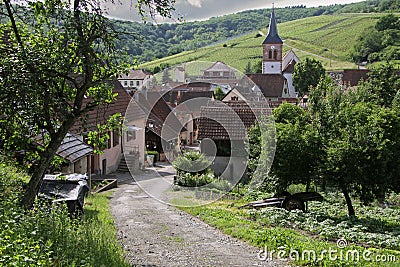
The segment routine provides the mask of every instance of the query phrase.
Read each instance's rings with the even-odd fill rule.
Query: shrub
[[[179,176],[181,173],[202,174],[207,173],[211,170],[207,167],[210,165],[210,161],[202,154],[198,152],[194,151],[189,151],[179,156],[173,161],[173,165],[176,170],[177,170]]]
[[[189,151],[182,155],[181,155],[174,160],[173,165],[177,172],[177,184],[183,186],[191,187],[196,186],[200,186],[211,183],[213,181],[214,177],[209,168],[210,162],[204,155],[198,152],[194,151]]]
[[[213,182],[214,178],[213,174],[209,173],[199,174],[185,173],[180,175],[179,175],[177,179],[177,183],[179,186],[190,187],[197,187],[209,184]]]

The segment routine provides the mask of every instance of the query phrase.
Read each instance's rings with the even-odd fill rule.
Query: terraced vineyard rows
[[[356,41],[358,36],[367,28],[375,24],[381,14],[342,14],[340,15],[330,15],[306,18],[294,21],[283,23],[278,25],[279,34],[283,38],[285,43],[284,50],[293,49],[300,58],[313,57],[321,61],[326,69],[337,69],[354,68],[357,66],[347,60],[347,56]],[[152,68],[163,63],[167,63],[172,66],[177,64],[196,60],[205,61],[221,61],[243,72],[249,61],[253,67],[260,62],[262,53],[262,43],[264,36],[256,37],[258,30],[253,31],[255,32],[222,43],[193,51],[185,52],[161,59],[143,64],[139,67]],[[262,30],[266,33],[267,29]]]

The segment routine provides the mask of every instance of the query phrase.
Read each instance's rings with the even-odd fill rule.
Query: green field
[[[280,35],[284,41],[284,48],[285,52],[291,49],[302,59],[306,57],[313,57],[321,61],[326,69],[331,70],[337,70],[358,67],[353,63],[347,61],[347,55],[361,33],[367,28],[374,25],[381,14],[341,14],[339,15],[327,15],[302,19],[279,24],[278,29]],[[143,68],[153,68],[164,63],[167,63],[172,66],[177,64],[196,60],[203,61],[221,61],[243,72],[249,61],[252,66],[258,64],[261,59],[262,51],[262,44],[264,36],[256,38],[257,30],[252,33],[222,43],[192,51],[185,52],[140,65]],[[263,29],[264,35],[268,29]]]

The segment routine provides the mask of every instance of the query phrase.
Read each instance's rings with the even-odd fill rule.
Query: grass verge
[[[339,248],[337,244],[331,240],[320,239],[317,234],[313,234],[297,229],[291,229],[277,225],[268,225],[265,220],[260,220],[256,217],[250,216],[248,211],[232,207],[232,203],[224,202],[220,201],[211,205],[180,208],[184,211],[198,217],[205,222],[219,229],[224,233],[248,242],[253,245],[260,248],[266,258],[271,259],[280,257],[291,260],[292,263],[303,266],[399,266],[400,254],[399,250],[380,248],[366,247],[353,244],[347,244],[344,248]],[[266,256],[264,252],[268,253]]]
[[[27,211],[21,208],[20,201],[23,190],[23,181],[28,179],[26,175],[5,164],[0,164],[0,266],[123,266],[130,266],[124,259],[123,251],[118,242],[113,221],[108,209],[109,193],[91,195],[86,199],[85,216],[81,219],[74,219],[70,218],[64,206],[46,205],[37,201],[34,209]]]

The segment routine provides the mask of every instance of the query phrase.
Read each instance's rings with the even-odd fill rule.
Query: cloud
[[[187,21],[200,20],[212,17],[238,12],[243,10],[265,8],[272,8],[272,2],[275,2],[275,7],[282,7],[303,4],[308,7],[312,6],[327,5],[337,3],[342,3],[359,2],[365,0],[305,0],[301,1],[297,0],[217,0],[176,0],[175,6],[176,10],[176,17],[181,16]],[[106,1],[106,5],[109,9],[109,13],[111,17],[132,20],[140,20],[140,16],[138,16],[134,5],[137,0],[120,0],[116,1]],[[168,22],[171,20],[163,20],[160,22]]]
[[[196,7],[201,8],[202,6],[202,0],[188,0],[188,3],[193,6]]]

